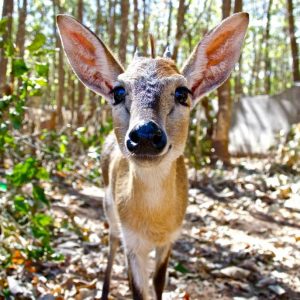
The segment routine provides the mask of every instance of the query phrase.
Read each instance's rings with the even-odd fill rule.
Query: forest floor
[[[190,187],[188,209],[180,238],[174,245],[169,265],[169,281],[164,294],[164,299],[205,299],[209,300],[220,299],[232,299],[236,300],[249,299],[300,299],[300,177],[296,174],[287,174],[282,170],[271,167],[267,160],[255,159],[235,159],[232,167],[225,170],[221,168],[213,169],[208,167],[199,171],[189,170]],[[58,178],[48,191],[48,195],[52,200],[53,213],[62,227],[55,242],[55,248],[66,257],[63,263],[50,262],[37,264],[32,268],[16,268],[8,277],[9,288],[23,295],[16,299],[38,299],[42,300],[61,299],[100,299],[103,277],[108,251],[108,228],[102,207],[103,189],[91,185],[84,181],[72,182],[65,178],[64,183]],[[111,289],[111,299],[131,299],[127,279],[124,254],[120,248],[117,254],[112,276]]]

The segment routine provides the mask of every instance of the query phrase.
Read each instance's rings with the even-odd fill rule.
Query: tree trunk
[[[74,122],[75,112],[75,89],[76,87],[73,73],[70,69],[68,72],[68,105],[71,111],[71,119],[70,121],[71,125],[74,125],[75,121]]]
[[[108,7],[109,13],[109,19],[108,23],[109,35],[109,46],[113,51],[115,48],[115,37],[116,33],[115,26],[115,9],[116,1],[114,0],[109,0],[109,9]]]
[[[19,5],[18,10],[19,20],[17,33],[16,40],[16,47],[18,48],[19,52],[19,57],[22,58],[24,57],[24,53],[25,37],[26,32],[25,31],[26,26],[25,26],[27,14],[27,0],[23,0],[23,6]]]
[[[217,121],[214,127],[213,140],[213,147],[215,151],[215,159],[219,159],[226,165],[230,164],[230,157],[228,149],[229,143],[229,132],[231,120],[232,101],[230,92],[231,90],[230,81],[230,77],[223,85],[218,88],[218,103],[219,107],[217,117]],[[222,18],[224,19],[230,15],[231,4],[231,0],[223,0],[222,9]]]
[[[271,60],[269,56],[269,49],[270,31],[271,15],[271,11],[273,0],[269,0],[269,3],[267,13],[267,21],[265,35],[265,39],[264,37],[265,43],[265,80],[264,84],[265,88],[265,94],[270,94],[271,88]]]
[[[299,62],[298,51],[298,47],[295,34],[296,30],[295,27],[293,11],[294,10],[293,5],[293,1],[291,0],[287,0],[288,19],[289,23],[289,31],[291,50],[292,54],[293,74],[293,78],[294,82],[298,82],[300,81]]]
[[[77,124],[78,126],[82,126],[84,122],[83,106],[84,102],[85,92],[85,88],[83,84],[79,81],[78,82],[78,92],[77,111]],[[83,11],[84,7],[83,4],[83,0],[78,0],[77,6],[78,12],[77,10],[77,15],[78,21],[82,23],[83,21]]]
[[[173,5],[172,0],[169,0],[169,13],[168,18],[167,33],[166,39],[167,41],[167,45],[165,46],[169,46],[170,42],[170,38],[172,26],[172,21]]]
[[[99,96],[94,92],[90,90],[88,94],[89,94],[88,101],[89,99],[89,113],[86,119],[86,122],[92,118],[95,115],[97,107],[97,104],[99,101],[100,96]],[[103,18],[101,10],[101,1],[99,0],[96,1],[97,7],[96,15],[96,20],[95,29],[96,27],[95,34],[98,36],[100,33],[100,29],[102,22]]]
[[[187,8],[187,6],[185,6],[185,0],[179,0],[179,2],[177,14],[177,18],[176,25],[177,25],[176,29],[175,42],[173,50],[173,55],[172,57],[175,62],[177,59],[178,54],[179,46],[183,33],[183,29],[185,13]]]
[[[96,5],[97,9],[96,14],[96,22],[95,26],[96,24],[95,32],[97,36],[100,34],[100,27],[102,23],[102,17],[101,6],[101,2],[100,0],[96,0]]]
[[[23,5],[21,5],[21,1],[18,1],[18,27],[16,37],[16,46],[18,50],[19,54],[19,57],[22,58],[24,57],[25,43],[25,37],[26,33],[25,29],[26,27],[27,7],[27,0],[23,0]],[[20,87],[22,83],[22,81],[19,77],[18,82],[18,87]]]
[[[14,2],[11,0],[4,0],[3,4],[2,17],[7,17],[8,19],[5,32],[3,35],[3,39],[4,41],[8,41],[11,39],[12,35],[12,22],[13,6]],[[5,56],[5,51],[3,47],[1,47],[0,50],[0,95],[1,95],[7,81],[7,70],[8,60]]]
[[[241,81],[242,73],[242,55],[241,55],[239,60],[238,67],[238,71],[235,77],[235,98],[240,99],[243,93],[243,89]],[[243,1],[241,0],[235,0],[234,7],[234,13],[237,13],[242,11],[243,7]]]
[[[234,13],[241,12],[243,8],[243,1],[241,0],[235,0],[234,7]]]
[[[148,21],[149,16],[147,6],[147,1],[145,0],[143,0],[143,33],[142,40],[143,44],[142,45],[142,52],[144,56],[147,56],[148,43],[149,31],[149,19]]]
[[[138,1],[136,0],[133,1],[134,11],[133,19],[134,25],[134,29],[133,33],[134,37],[134,52],[132,53],[136,53],[135,52],[139,46],[139,29],[138,31],[139,16]]]
[[[58,59],[58,86],[56,98],[56,114],[57,118],[56,118],[58,127],[63,125],[63,118],[62,109],[64,102],[65,79],[64,62],[64,54],[60,38],[57,32],[56,35],[56,46],[59,50]],[[55,6],[60,14],[64,12],[60,2],[60,0],[55,0]]]
[[[121,3],[121,30],[119,44],[119,57],[122,64],[125,65],[126,62],[127,46],[129,31],[128,25],[129,5],[129,0],[122,0]]]

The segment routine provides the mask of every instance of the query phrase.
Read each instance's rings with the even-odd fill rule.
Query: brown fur
[[[76,74],[88,87],[104,96],[112,105],[112,113],[114,125],[114,133],[107,139],[102,155],[102,171],[106,192],[104,206],[110,226],[110,253],[103,288],[102,300],[108,299],[110,276],[118,238],[122,238],[127,259],[130,284],[134,299],[148,299],[147,256],[152,249],[156,249],[156,268],[154,274],[154,286],[157,299],[161,299],[164,286],[167,263],[172,243],[176,238],[179,231],[186,211],[187,201],[188,183],[183,154],[188,132],[190,109],[204,94],[215,88],[227,79],[239,56],[241,46],[248,23],[248,14],[240,13],[226,20],[206,36],[203,42],[198,44],[180,74],[174,62],[168,58],[148,58],[136,56],[125,72],[101,40],[71,17],[61,16],[57,19],[65,50]],[[137,155],[125,145],[136,126],[155,124],[166,136],[164,148],[152,155],[144,149]],[[127,95],[121,101],[114,103],[112,87],[123,87]],[[183,87],[192,89],[192,93],[184,103],[176,95],[176,90]],[[75,48],[80,45],[78,52]],[[154,46],[152,42],[153,57]]]

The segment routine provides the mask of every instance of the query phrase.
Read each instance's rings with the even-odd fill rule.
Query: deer
[[[138,300],[149,299],[149,285],[148,258],[151,251],[155,250],[155,269],[153,273],[153,297],[158,300],[162,299],[162,295],[166,284],[167,268],[172,246],[179,236],[188,203],[188,180],[184,157],[184,150],[188,135],[190,113],[203,96],[214,90],[227,80],[240,56],[249,21],[249,14],[241,11],[225,19],[199,42],[180,70],[172,59],[170,50],[166,49],[162,57],[146,57],[136,52],[126,70],[100,38],[70,15],[57,15],[57,23],[63,47],[72,69],[86,87],[105,98],[111,107],[114,130],[107,138],[103,147],[101,165],[105,191],[104,207],[109,226],[109,256],[103,282],[102,300],[108,299],[113,262],[118,247],[122,243],[125,253],[129,284],[133,299]]]

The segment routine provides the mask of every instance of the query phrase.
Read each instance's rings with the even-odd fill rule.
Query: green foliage
[[[17,60],[13,60],[12,67],[12,74],[16,77],[21,77],[21,76],[29,71],[29,69],[26,65],[25,61],[22,59],[15,59]]]
[[[37,33],[34,39],[31,44],[26,48],[32,53],[38,50],[45,44],[46,40],[46,39],[45,35],[41,33]]]
[[[14,264],[13,257],[18,250],[24,258],[22,264],[34,260],[60,260],[64,258],[55,252],[52,246],[54,219],[50,214],[51,210],[51,204],[45,192],[44,187],[45,182],[50,180],[50,175],[47,169],[41,153],[35,154],[29,149],[23,136],[24,132],[24,116],[29,98],[40,94],[42,89],[48,84],[49,62],[44,60],[48,52],[47,49],[43,49],[46,39],[43,34],[37,33],[31,44],[27,48],[31,56],[24,59],[19,58],[13,43],[9,40],[1,41],[6,56],[11,62],[11,74],[19,80],[18,88],[8,95],[3,95],[0,99],[0,165],[6,158],[11,166],[4,177],[0,176],[0,203],[1,207],[0,214],[1,226],[0,231],[2,238],[0,242],[0,267],[6,268]],[[4,33],[6,18],[0,21],[0,36]],[[61,156],[65,151],[61,146]],[[62,145],[65,138],[61,137]],[[22,236],[21,240],[15,237]]]

